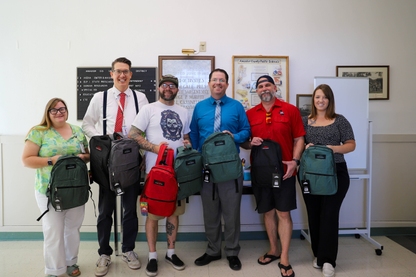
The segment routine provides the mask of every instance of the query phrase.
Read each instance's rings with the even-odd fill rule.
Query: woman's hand
[[[306,145],[305,148],[306,149],[309,147],[315,145],[312,143],[310,143]]]

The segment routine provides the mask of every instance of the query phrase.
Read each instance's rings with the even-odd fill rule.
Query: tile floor
[[[385,247],[381,256],[376,255],[372,244],[362,238],[357,239],[353,236],[342,236],[340,240],[339,252],[336,270],[336,277],[353,277],[357,276],[374,277],[393,277],[416,276],[416,255],[388,238],[383,236],[371,237]],[[200,267],[194,265],[194,260],[204,253],[206,242],[177,242],[176,254],[183,259],[187,266],[184,271],[177,271],[164,261],[166,246],[164,242],[158,243],[159,267],[159,276],[196,276],[200,277],[239,276],[249,277],[256,276],[266,277],[271,276],[279,276],[277,261],[265,266],[257,264],[257,258],[268,250],[268,243],[264,240],[254,240],[252,241],[241,241],[241,251],[239,256],[243,266],[241,271],[233,271],[228,267],[228,263],[225,257],[206,266]],[[44,277],[42,241],[0,241],[0,276],[9,277],[13,276],[38,277]],[[312,256],[309,243],[305,240],[292,239],[290,253],[291,262],[297,277],[323,276],[321,271],[312,267]],[[142,268],[138,270],[130,270],[122,260],[120,256],[112,256],[112,263],[107,277],[124,276],[146,276],[145,269],[147,261],[147,242],[136,242],[136,250],[142,263]],[[82,241],[79,256],[79,265],[83,276],[94,276],[95,263],[98,258],[96,241]]]

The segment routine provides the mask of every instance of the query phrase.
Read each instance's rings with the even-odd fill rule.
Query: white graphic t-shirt
[[[190,132],[189,126],[190,125],[188,110],[178,105],[168,106],[158,101],[142,107],[132,124],[132,125],[145,132],[147,141],[157,145],[163,141],[167,142],[169,147],[173,149],[176,155],[176,148],[183,145],[183,135]],[[146,173],[148,173],[155,164],[157,158],[157,154],[150,152],[146,152]]]

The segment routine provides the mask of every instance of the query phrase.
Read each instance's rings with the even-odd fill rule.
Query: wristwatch
[[[53,164],[51,158],[49,157],[47,162],[48,164],[48,165],[52,166]]]
[[[291,159],[294,161],[295,161],[297,166],[301,165],[300,164],[300,160],[296,159]]]

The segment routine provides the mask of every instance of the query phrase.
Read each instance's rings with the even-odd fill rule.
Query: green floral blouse
[[[51,157],[57,155],[69,155],[71,154],[76,155],[82,153],[81,148],[81,143],[86,150],[88,147],[88,142],[80,126],[70,125],[73,134],[70,138],[66,140],[52,127],[47,130],[42,130],[42,126],[37,126],[30,131],[25,140],[31,141],[40,147],[39,154],[38,152],[39,157]],[[35,189],[45,195],[48,185],[52,166],[45,166],[36,170],[35,183]]]

